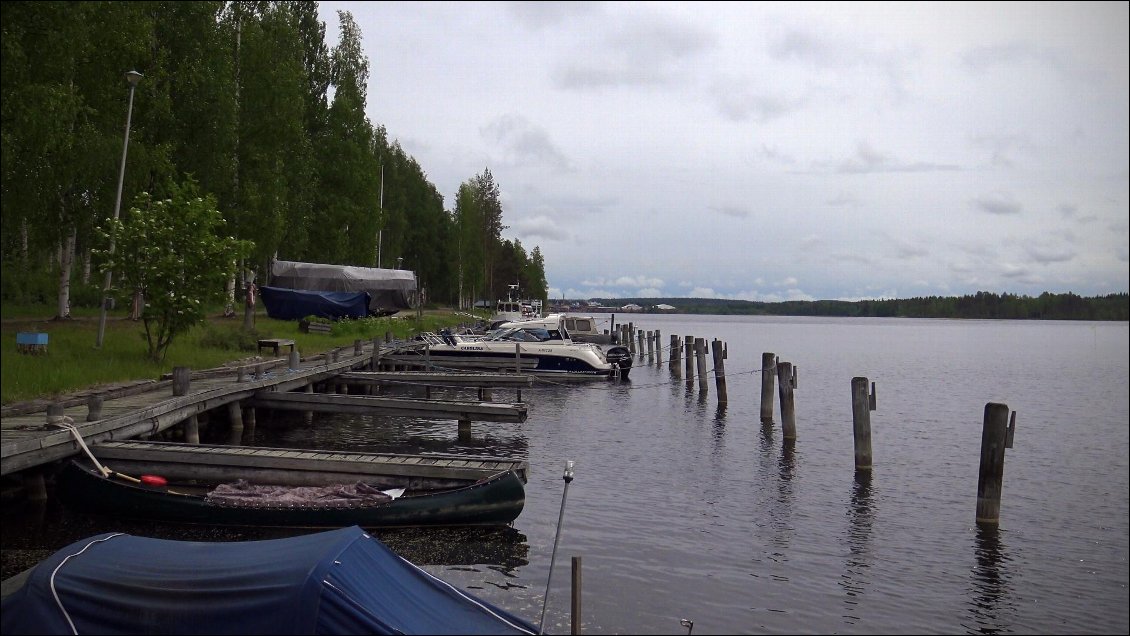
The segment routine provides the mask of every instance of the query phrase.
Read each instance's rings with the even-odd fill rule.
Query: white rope
[[[73,423],[73,419],[65,415],[59,416],[47,415],[47,421],[48,425],[52,425],[69,430],[77,442],[105,478],[112,472],[101,464],[94,456],[85,443],[82,436],[78,431],[77,427]]]
[[[77,635],[77,630],[66,609],[64,608],[55,586],[55,578],[59,571],[66,563],[72,557],[80,555],[90,547],[96,543],[103,542],[118,536],[123,536],[123,533],[115,533],[110,536],[90,541],[79,551],[64,558],[56,568],[52,572],[49,581],[49,586],[56,603],[70,627],[72,634]]]

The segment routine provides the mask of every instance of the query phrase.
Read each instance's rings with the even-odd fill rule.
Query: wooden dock
[[[511,469],[525,481],[528,477],[529,462],[523,460],[438,454],[417,455],[384,453],[347,452],[212,445],[127,440],[103,442],[91,448],[98,460],[116,471],[134,475],[154,473],[171,480],[223,481],[238,469],[254,468],[261,472],[265,483],[284,483],[290,485],[318,485],[326,483],[348,483],[359,475],[374,473],[405,478],[416,484],[425,482],[436,488],[440,481],[452,486],[457,482],[473,482]]]
[[[224,407],[238,414],[242,406],[257,402],[279,408],[284,404],[303,410],[343,410],[332,406],[334,401],[349,402],[348,409],[380,410],[379,398],[339,395],[327,396],[310,392],[315,384],[335,385],[340,374],[370,367],[382,357],[373,351],[374,343],[357,341],[352,348],[347,347],[299,361],[296,355],[235,368],[192,373],[189,382],[159,382],[130,387],[126,390],[89,395],[83,400],[65,400],[33,411],[7,408],[0,418],[0,475],[9,475],[36,468],[84,452],[71,431],[48,423],[53,419],[72,423],[87,445],[154,435],[209,411]],[[395,405],[385,401],[386,413],[459,420],[461,428],[473,420],[521,422],[525,420],[525,404],[515,404],[448,401],[427,406],[423,400]],[[320,407],[311,404],[322,398],[326,400]],[[290,394],[297,389],[309,391],[301,394]]]

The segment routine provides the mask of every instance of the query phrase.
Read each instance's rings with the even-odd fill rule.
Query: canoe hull
[[[91,512],[180,523],[194,523],[211,525],[320,528],[356,525],[368,528],[428,526],[505,525],[517,518],[524,506],[524,483],[512,470],[465,487],[406,496],[384,503],[343,508],[225,505],[210,502],[200,495],[176,493],[175,488],[152,487],[113,477],[104,477],[93,469],[72,460],[59,476],[61,497],[70,505]]]

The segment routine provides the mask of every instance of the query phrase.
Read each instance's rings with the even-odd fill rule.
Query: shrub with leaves
[[[225,234],[226,221],[218,210],[213,195],[201,196],[195,183],[189,181],[179,185],[171,185],[169,198],[155,201],[149,193],[140,193],[122,219],[108,221],[108,231],[102,232],[107,240],[112,233],[117,251],[112,255],[101,253],[107,266],[112,267],[127,300],[136,289],[143,293],[145,302],[142,314],[149,357],[160,362],[173,339],[204,319],[207,305],[224,300],[226,279],[233,274],[232,265],[237,259],[250,253],[252,244]]]

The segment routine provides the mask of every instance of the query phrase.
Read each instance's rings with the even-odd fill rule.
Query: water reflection
[[[859,598],[871,583],[869,575],[872,531],[875,515],[872,491],[872,473],[868,471],[856,471],[847,514],[849,523],[846,538],[847,555],[844,565],[844,570],[839,583],[845,594],[844,600],[845,612],[843,618],[850,624],[854,624],[862,618],[856,614]]]
[[[514,576],[514,571],[529,564],[528,557],[529,547],[526,535],[512,527],[466,528],[415,528],[376,530],[374,534],[383,542],[400,555],[416,564],[473,566],[484,565],[507,576]]]
[[[976,565],[973,569],[967,611],[971,624],[964,625],[968,634],[996,634],[1009,631],[1017,610],[1015,603],[1011,600],[1010,572],[1007,566],[1011,559],[998,526],[986,524],[976,526],[975,549]]]

